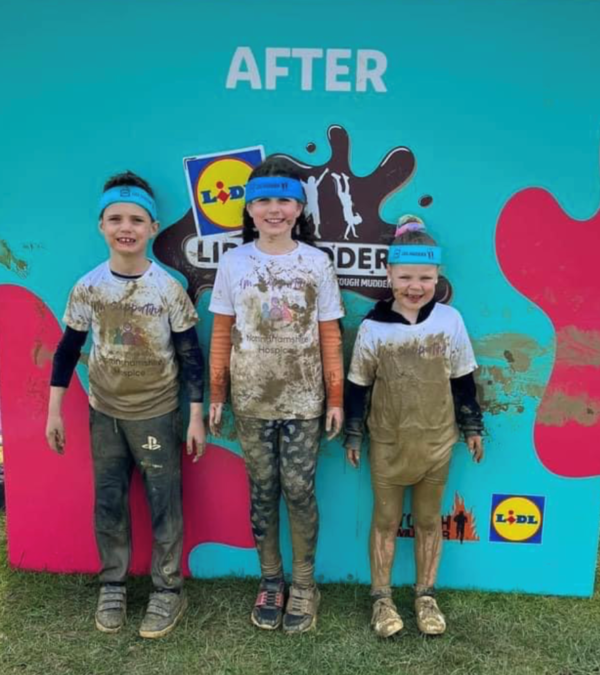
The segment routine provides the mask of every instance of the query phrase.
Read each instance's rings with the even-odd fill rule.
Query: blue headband
[[[440,247],[436,246],[418,245],[392,245],[389,250],[388,257],[388,264],[427,264],[440,265],[442,257]]]
[[[268,177],[259,177],[251,179],[246,186],[246,203],[263,198],[291,198],[303,203],[307,200],[301,182],[296,179],[278,176],[270,176]]]
[[[110,205],[116,203],[134,203],[145,209],[149,214],[154,222],[157,220],[157,211],[155,202],[151,195],[145,190],[141,188],[132,186],[118,186],[110,189],[103,193],[100,200],[99,206],[101,214]]]

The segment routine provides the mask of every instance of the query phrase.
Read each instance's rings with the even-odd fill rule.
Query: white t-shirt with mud
[[[430,461],[448,453],[458,437],[450,380],[473,372],[477,366],[471,344],[461,315],[454,308],[437,303],[426,320],[419,324],[385,323],[367,319],[360,325],[349,373],[349,380],[359,385],[373,387],[368,423],[371,436],[374,440],[384,443],[398,443],[416,456],[425,453]]]
[[[318,322],[341,318],[344,313],[336,275],[329,257],[318,249],[299,242],[296,249],[284,255],[271,255],[261,252],[253,242],[227,252],[220,262],[209,308],[214,313],[235,316],[235,324],[232,329],[231,390],[234,412],[240,416],[264,419],[311,419],[322,415],[324,406],[324,388]]]
[[[95,410],[120,419],[147,419],[171,412],[178,407],[178,366],[170,332],[182,332],[195,325],[198,319],[194,306],[180,283],[154,262],[139,279],[123,279],[112,274],[106,261],[80,279],[71,292],[63,321],[74,330],[85,331],[92,330],[92,344],[89,360],[90,404]]]

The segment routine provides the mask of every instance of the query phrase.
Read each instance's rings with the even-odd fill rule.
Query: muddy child
[[[318,528],[318,514],[315,493],[315,475],[323,412],[329,437],[338,433],[342,423],[343,370],[339,322],[343,309],[335,272],[327,255],[312,245],[312,227],[304,212],[306,200],[300,177],[287,159],[267,158],[251,175],[246,190],[243,237],[244,244],[224,255],[218,270],[210,306],[214,316],[210,371],[211,399],[209,418],[212,433],[217,433],[229,382],[237,432],[243,452],[251,489],[251,522],[260,562],[262,579],[250,620],[259,628],[273,630],[282,625],[285,632],[301,633],[315,626],[320,596],[313,577]],[[282,493],[288,509],[293,552],[292,582],[284,612],[286,590],[279,541],[279,512]]]
[[[128,497],[133,467],[138,466],[150,508],[153,535],[152,578],[154,587],[139,631],[142,638],[159,638],[172,630],[183,614],[187,604],[182,585],[181,559],[183,535],[181,493],[181,420],[179,408],[179,376],[184,380],[190,404],[190,419],[187,431],[187,452],[198,457],[204,452],[205,434],[202,416],[203,362],[195,327],[198,318],[194,306],[180,284],[147,256],[147,247],[159,228],[154,194],[147,182],[129,171],[107,180],[99,205],[99,228],[109,249],[109,258],[78,281],[70,294],[64,318],[66,329],[54,356],[46,434],[50,448],[61,453],[69,449],[61,412],[62,402],[89,331],[92,335],[89,362],[90,425],[95,491],[95,533],[101,563],[99,600],[94,620],[98,631],[116,633],[125,623],[127,599],[126,584],[131,545]]]
[[[456,309],[436,302],[434,298],[442,251],[414,217],[398,228],[388,255],[387,274],[394,298],[378,302],[361,323],[352,357],[346,401],[345,445],[348,459],[355,468],[359,463],[367,396],[371,392],[368,426],[370,435],[370,465],[374,501],[370,539],[371,591],[373,601],[372,626],[378,636],[389,637],[402,630],[403,622],[392,599],[391,578],[398,528],[402,518],[405,488],[412,486],[412,511],[415,521],[415,551],[416,567],[415,608],[418,627],[422,633],[431,635],[444,633],[446,621],[436,602],[434,589],[441,552],[441,502],[448,475],[452,449],[462,431],[475,462],[483,458],[481,410],[477,402],[473,372],[477,366],[463,320]]]

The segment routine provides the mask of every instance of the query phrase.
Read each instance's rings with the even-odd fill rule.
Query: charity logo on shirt
[[[295,313],[285,298],[274,296],[276,297],[271,297],[270,303],[266,302],[262,303],[262,320],[276,322],[280,321],[288,324],[294,321]]]

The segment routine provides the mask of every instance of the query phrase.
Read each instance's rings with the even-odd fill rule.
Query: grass
[[[409,588],[398,589],[396,597],[407,626],[402,637],[391,641],[376,640],[369,628],[370,605],[367,587],[356,585],[322,585],[322,604],[317,631],[299,637],[259,631],[252,627],[247,616],[256,591],[256,580],[190,580],[187,586],[191,606],[178,630],[159,641],[145,641],[136,636],[150,584],[147,578],[132,579],[129,585],[129,624],[117,635],[104,635],[95,631],[93,619],[97,588],[94,578],[76,575],[62,576],[14,571],[7,566],[4,520],[0,514],[0,675],[198,675],[329,674],[463,675],[583,675],[600,673],[600,594],[589,600],[449,591],[439,592],[439,600],[448,617],[449,628],[445,636],[425,639],[416,630]]]

